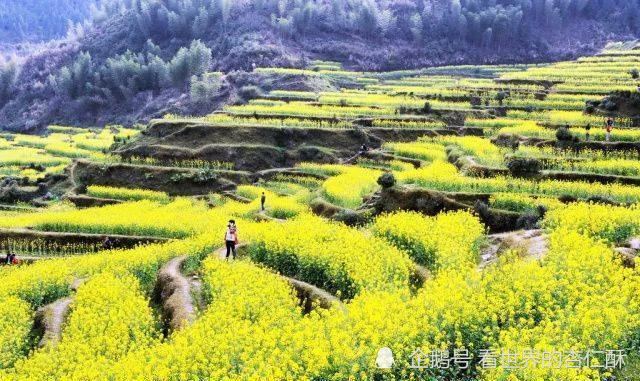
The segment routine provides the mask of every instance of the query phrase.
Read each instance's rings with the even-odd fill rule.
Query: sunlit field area
[[[436,380],[539,381],[638,380],[640,364],[640,276],[635,260],[640,248],[640,125],[634,116],[602,107],[604,97],[613,92],[637,94],[640,47],[614,43],[598,55],[553,64],[437,67],[403,72],[355,72],[335,62],[311,61],[306,68],[255,68],[254,74],[310,77],[340,84],[335,91],[272,90],[199,118],[170,113],[142,128],[108,126],[103,129],[51,126],[42,135],[0,133],[0,250],[0,380]]]

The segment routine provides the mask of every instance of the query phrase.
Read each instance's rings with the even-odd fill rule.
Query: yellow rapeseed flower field
[[[591,140],[603,140],[602,116],[581,112],[585,100],[599,99],[613,89],[635,90],[628,71],[636,66],[640,53],[614,50],[600,56],[546,65],[460,66],[391,73],[346,72],[338,62],[312,62],[309,69],[256,69],[256,73],[310,76],[350,82],[350,88],[321,92],[274,90],[266,96],[197,120],[220,127],[349,128],[381,151],[355,161],[332,161],[339,164],[302,163],[275,177],[262,172],[253,185],[241,184],[229,192],[177,198],[155,190],[86,185],[89,196],[121,200],[120,204],[82,209],[65,202],[51,202],[50,207],[0,204],[0,227],[52,232],[132,235],[167,238],[166,242],[98,251],[101,240],[76,245],[72,255],[0,267],[0,381],[45,380],[234,380],[349,381],[372,380],[597,381],[613,375],[611,369],[588,367],[545,367],[533,360],[519,368],[504,363],[486,368],[480,365],[479,353],[570,353],[598,351],[593,364],[607,363],[602,350],[626,350],[628,355],[640,349],[640,273],[621,252],[632,252],[640,237],[640,191],[637,186],[607,181],[566,181],[498,176],[468,177],[449,161],[457,154],[474,157],[479,163],[504,168],[505,154],[537,158],[549,170],[637,176],[640,172],[635,153],[596,148],[579,152],[532,144],[536,139],[521,139],[519,148],[503,148],[494,138],[505,134],[554,140],[557,126],[568,123],[577,139],[586,139],[584,126],[592,124]],[[112,126],[99,131],[52,125],[43,136],[3,133],[0,138],[0,178],[13,177],[12,186],[37,189],[35,180],[63,171],[75,158],[118,163],[119,157],[108,155],[109,146],[134,138],[139,131]],[[370,205],[388,195],[376,181],[386,171],[394,175],[397,189],[409,192],[417,188],[458,194],[462,210],[429,216],[405,209],[383,214]],[[186,258],[181,268],[195,305],[194,319],[177,331],[169,328],[158,303],[163,297],[158,279],[161,267],[177,257]],[[62,320],[60,341],[38,347],[40,333],[33,329],[38,309],[63,298],[72,300]],[[539,251],[528,256],[527,241],[516,234],[491,235],[483,204],[531,226]],[[443,369],[412,369],[411,357],[419,348],[422,352],[468,350],[474,357],[467,370],[454,363]],[[228,220],[236,219],[240,246],[237,260],[220,260]],[[38,247],[38,256],[51,256],[59,243],[27,239],[3,244],[9,249]],[[306,282],[332,303],[303,304],[300,282]],[[336,210],[336,219],[358,214],[348,225],[312,214],[318,204]],[[228,167],[228,163],[192,159],[171,164],[205,169]],[[614,130],[615,141],[636,142],[639,131],[630,126]],[[395,360],[391,369],[379,369],[376,359],[381,348],[389,347]],[[472,110],[465,120],[449,120],[431,109]],[[445,127],[445,122],[484,128],[484,136],[461,136],[469,130]],[[489,113],[500,97],[507,114]],[[377,140],[377,134],[402,137],[403,142]],[[421,136],[415,129],[432,129],[411,143],[404,134]],[[480,261],[494,248],[498,250],[490,263]],[[160,160],[147,157],[138,163],[159,164]],[[539,81],[562,81],[547,89]],[[266,195],[265,211],[261,210],[261,194]],[[422,365],[436,365],[432,356]],[[617,117],[616,125],[630,121]]]

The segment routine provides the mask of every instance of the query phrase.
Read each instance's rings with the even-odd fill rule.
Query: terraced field
[[[1,134],[0,249],[16,253],[20,264],[0,267],[0,380],[223,380],[567,380],[636,379],[640,331],[640,276],[634,262],[640,245],[640,148],[638,119],[626,110],[606,110],[595,103],[614,90],[637,94],[638,81],[629,72],[640,63],[640,49],[631,44],[615,44],[598,56],[547,65],[445,67],[395,73],[358,73],[344,70],[339,63],[313,62],[308,69],[256,69],[260,73],[323,79],[336,90],[319,92],[275,90],[258,99],[199,118],[169,115],[140,131],[113,127],[100,132],[52,126],[46,136]],[[226,260],[223,236],[229,219],[236,220],[239,235],[238,258]],[[611,141],[605,141],[603,123],[608,116],[616,118]],[[387,346],[395,359],[387,370],[378,353]],[[616,361],[620,352],[626,355],[626,367]]]
[[[111,146],[116,142],[123,142],[135,136],[139,131],[125,128],[111,127],[102,130],[90,131],[83,129],[59,126],[49,126],[47,136],[40,136],[4,133],[0,133],[0,174],[4,177],[15,177],[35,181],[43,178],[47,175],[62,173],[73,159],[85,158],[97,161],[106,161],[110,159],[108,153]]]

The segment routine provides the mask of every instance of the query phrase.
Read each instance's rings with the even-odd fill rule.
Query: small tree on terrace
[[[200,77],[192,76],[190,84],[190,96],[192,101],[197,104],[204,106],[208,105],[212,102],[221,86],[220,77],[218,74],[210,73]]]

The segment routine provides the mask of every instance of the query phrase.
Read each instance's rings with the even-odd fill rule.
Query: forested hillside
[[[266,17],[270,25],[283,35],[297,39],[303,39],[320,32],[351,33],[364,38],[378,38],[383,37],[412,41],[418,45],[427,44],[435,39],[461,40],[479,46],[505,47],[523,38],[531,41],[543,39],[544,35],[562,30],[570,22],[592,20],[601,21],[612,26],[610,30],[627,31],[637,31],[640,26],[639,22],[640,8],[637,0],[400,0],[298,0],[294,1],[278,0],[195,0],[186,2],[154,0],[111,0],[100,13],[103,18],[121,12],[123,8],[132,9],[136,14],[140,31],[148,37],[160,37],[177,36],[187,38],[207,38],[210,34],[210,28],[222,26],[235,19],[239,14],[249,12],[255,16]]]
[[[0,63],[0,126],[16,129],[40,127],[51,122],[88,124],[114,122],[131,123],[139,119],[143,120],[167,110],[193,113],[209,111],[221,102],[242,100],[237,94],[238,87],[261,86],[261,81],[236,73],[231,77],[210,76],[208,72],[250,71],[254,68],[276,66],[303,67],[312,59],[340,61],[350,68],[366,70],[390,70],[416,68],[449,63],[496,63],[537,62],[569,58],[599,49],[610,39],[630,39],[638,36],[640,28],[640,0],[266,0],[107,0],[91,11],[92,25],[77,29],[67,39],[19,62]],[[218,100],[205,99],[206,107],[202,107],[203,100],[190,94],[221,94]]]
[[[68,30],[70,24],[81,23],[90,17],[93,1],[89,0],[1,0],[0,4],[0,43],[37,42],[63,37]]]

